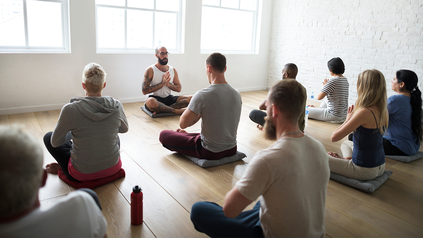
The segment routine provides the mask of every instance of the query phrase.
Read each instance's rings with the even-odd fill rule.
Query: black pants
[[[252,121],[262,126],[264,126],[265,122],[265,119],[264,119],[267,115],[267,113],[263,111],[254,109],[250,112],[249,117]]]
[[[392,155],[407,156],[407,154],[406,154],[400,150],[400,149],[393,145],[391,143],[389,140],[383,139],[383,144],[385,155]]]
[[[71,155],[70,151],[72,147],[72,142],[69,141],[62,145],[58,147],[52,147],[51,142],[52,132],[47,132],[49,133],[46,133],[43,139],[45,145],[47,149],[60,166],[63,172],[68,179],[72,181],[78,181],[69,174],[68,169],[68,163]]]

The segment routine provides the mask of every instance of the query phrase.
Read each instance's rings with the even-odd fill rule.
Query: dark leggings
[[[83,191],[88,193],[92,198],[93,196],[93,198],[95,202],[98,206],[100,209],[101,211],[102,209],[98,196],[93,190],[86,188],[82,188],[77,190],[82,191]]]
[[[63,172],[68,179],[72,181],[78,181],[69,174],[68,169],[68,163],[71,156],[70,149],[71,151],[72,146],[72,142],[69,141],[58,147],[52,147],[51,142],[52,132],[47,132],[49,133],[46,133],[43,139],[44,139],[44,143],[47,149],[60,166]]]
[[[390,141],[383,138],[383,146],[385,155],[391,155],[408,156],[398,148],[396,146],[392,145]],[[353,133],[351,133],[348,137],[349,140],[352,141],[353,141]]]
[[[250,112],[249,117],[252,121],[262,126],[264,126],[265,122],[265,119],[264,119],[267,115],[267,113],[266,112],[254,109]]]
[[[390,141],[383,138],[383,144],[385,155],[391,155],[408,156],[398,148],[396,146],[392,145]]]

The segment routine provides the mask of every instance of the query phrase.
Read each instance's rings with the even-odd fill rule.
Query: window
[[[69,43],[68,0],[0,0],[0,52],[5,53],[23,53],[27,52],[40,53],[70,53]]]
[[[232,53],[251,54],[256,53],[257,38],[258,32],[259,10],[261,6],[261,0],[202,0],[202,16],[201,39],[201,53],[211,53],[217,51],[228,53]]]
[[[150,53],[158,46],[163,45],[169,50],[176,53],[181,52],[182,20],[182,12],[183,0],[96,0],[97,46],[97,52],[102,53],[120,53],[124,52],[133,53]]]

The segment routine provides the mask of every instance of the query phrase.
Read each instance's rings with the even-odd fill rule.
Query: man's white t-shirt
[[[151,82],[150,85],[155,85],[160,84],[163,80],[163,75],[168,71],[164,72],[159,69],[154,65],[152,65],[148,67],[153,69],[153,77]],[[157,96],[164,98],[170,95],[171,94],[171,90],[169,87],[165,86],[152,93],[152,95]],[[173,67],[169,65],[169,71],[171,80],[168,82],[173,83],[174,75],[174,69]]]
[[[16,221],[9,223],[0,224],[0,237],[58,237],[62,238],[89,237],[103,238],[106,233],[107,223],[101,211],[93,199],[88,193],[81,191],[76,191],[69,194],[55,205],[49,209],[44,211],[39,208],[35,210],[26,216]]]
[[[240,193],[253,202],[260,196],[260,220],[263,231],[265,237],[323,237],[325,233],[324,221],[325,213],[325,206],[327,187],[330,174],[328,159],[325,148],[320,142],[305,134],[302,138],[293,138],[289,137],[281,138],[268,148],[259,152],[253,157],[242,178],[236,185]]]

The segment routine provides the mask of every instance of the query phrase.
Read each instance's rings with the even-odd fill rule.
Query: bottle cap
[[[137,184],[134,188],[133,186],[133,192],[136,193],[140,193],[142,190]]]

